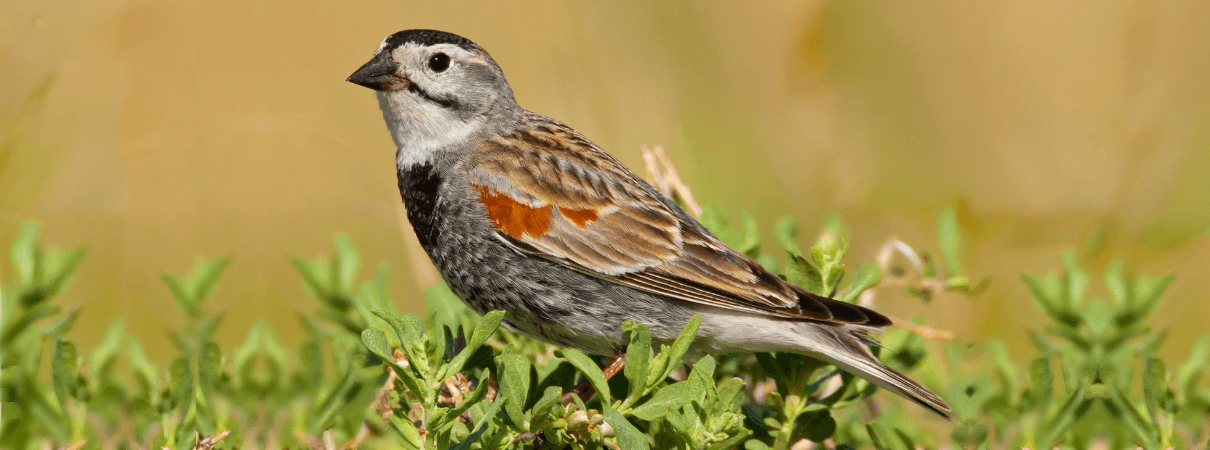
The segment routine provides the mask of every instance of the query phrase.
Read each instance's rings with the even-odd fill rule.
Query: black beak
[[[379,91],[391,90],[392,86],[402,80],[395,73],[397,66],[387,56],[388,52],[380,52],[351,75],[347,79],[346,81],[362,86]]]

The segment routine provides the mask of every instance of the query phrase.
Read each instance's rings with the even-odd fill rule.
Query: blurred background
[[[85,246],[89,253],[64,299],[84,309],[72,340],[97,340],[113,317],[123,315],[154,356],[165,359],[172,348],[164,329],[181,320],[158,274],[187,272],[199,255],[234,258],[210,305],[228,313],[218,336],[233,344],[256,319],[265,318],[291,347],[301,334],[295,313],[316,309],[288,258],[328,255],[334,232],[347,232],[363,252],[363,278],[383,261],[393,267],[391,290],[400,307],[419,313],[421,289],[437,280],[403,218],[393,165],[394,150],[371,91],[344,82],[387,35],[406,28],[436,28],[464,35],[485,47],[505,70],[522,106],[568,123],[641,173],[641,145],[663,144],[700,201],[719,205],[735,219],[741,209],[753,213],[770,248],[774,220],[790,214],[803,224],[804,240],[813,240],[827,212],[837,211],[851,228],[850,268],[870,259],[887,239],[895,236],[923,251],[936,251],[936,212],[953,204],[967,241],[966,273],[991,282],[980,296],[941,295],[927,305],[899,294],[881,294],[878,306],[899,317],[918,315],[967,339],[1002,336],[1016,354],[1025,354],[1027,326],[1040,316],[1018,274],[1056,270],[1060,252],[1096,243],[1087,264],[1096,273],[1117,257],[1135,272],[1178,275],[1155,326],[1172,328],[1166,351],[1184,356],[1210,310],[1210,113],[1210,1],[877,2],[869,1],[607,3],[603,2],[303,2],[283,0],[4,0],[0,6],[0,245],[7,250],[13,233],[28,219],[43,222],[45,240],[61,247]],[[7,279],[13,271],[6,257],[0,275]],[[1094,277],[1093,294],[1105,292]]]

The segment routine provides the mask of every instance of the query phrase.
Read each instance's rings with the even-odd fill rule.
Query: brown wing
[[[551,259],[585,273],[645,291],[705,305],[793,319],[833,321],[878,327],[891,324],[887,318],[867,309],[810,294],[777,278],[751,259],[721,243],[706,230],[649,187],[621,163],[566,126],[554,122],[537,121],[525,130],[484,142],[469,162],[470,179],[500,237],[518,250]]]

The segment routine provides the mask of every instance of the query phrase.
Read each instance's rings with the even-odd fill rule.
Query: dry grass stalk
[[[703,210],[695,200],[689,187],[683,183],[675,166],[662,147],[657,145],[653,147],[643,146],[641,150],[646,170],[646,176],[663,195],[680,200],[685,207],[695,218],[701,216]]]
[[[909,245],[893,237],[885,243],[878,253],[877,259],[882,275],[882,281],[877,285],[863,292],[856,302],[861,306],[873,308],[876,290],[894,287],[909,287],[920,292],[933,293],[942,291],[945,287],[945,280],[937,277],[923,277],[924,262]],[[700,217],[702,210],[694,198],[690,189],[681,179],[675,166],[662,147],[657,145],[652,147],[644,146],[640,148],[644,160],[646,176],[662,194],[680,200],[694,217]],[[928,339],[953,339],[953,332],[914,324],[908,321],[892,318],[893,322],[913,333]],[[893,273],[891,263],[896,252],[903,255],[911,264],[915,270],[909,274],[897,275]]]
[[[914,290],[930,294],[943,291],[945,287],[945,280],[938,277],[924,277],[924,261],[910,246],[898,239],[892,237],[881,248],[876,258],[881,274],[881,281],[876,285],[865,291],[858,297],[857,304],[869,308],[874,308],[874,299],[878,290],[893,288],[909,287]],[[948,331],[915,324],[908,321],[891,317],[892,321],[897,325],[911,332],[927,339],[953,339],[953,333]],[[895,254],[899,254],[908,260],[914,270],[900,274],[896,274],[892,264]]]
[[[231,433],[228,429],[211,436],[199,439],[195,445],[194,450],[212,450],[216,445]]]

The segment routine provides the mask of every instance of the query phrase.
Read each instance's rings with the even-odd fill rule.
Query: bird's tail
[[[821,358],[880,387],[912,401],[948,419],[951,408],[945,401],[915,381],[883,364],[873,354],[865,344],[858,333],[850,329],[826,327],[818,327],[832,338],[837,345],[820,345],[813,349],[812,356]]]

